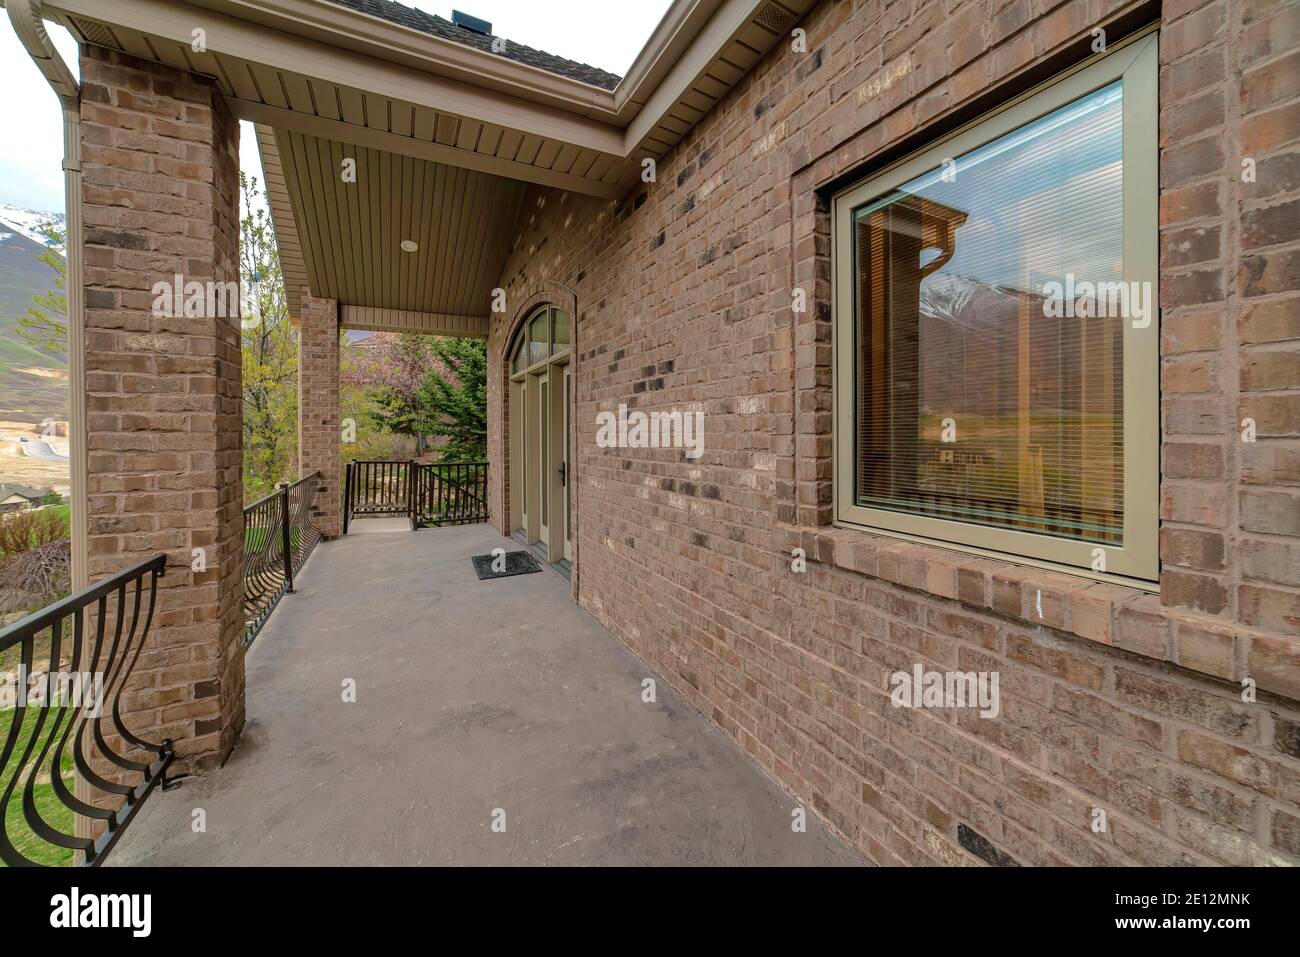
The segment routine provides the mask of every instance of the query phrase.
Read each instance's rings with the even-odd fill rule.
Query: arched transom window
[[[558,308],[550,305],[539,307],[519,329],[511,355],[511,376],[522,374],[568,354],[570,345],[570,323],[568,314]]]

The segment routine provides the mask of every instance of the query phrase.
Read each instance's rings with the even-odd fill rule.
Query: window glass
[[[1119,293],[1088,299],[1092,289],[1119,289],[1124,279],[1123,88],[1118,80],[944,164],[853,210],[854,450],[853,501],[860,506],[1107,544],[1122,544],[1124,523],[1124,323],[1138,303],[1120,304]]]
[[[538,425],[540,444],[540,473],[538,477],[540,501],[540,519],[543,526],[548,525],[548,502],[550,490],[548,471],[550,459],[549,454],[549,411],[550,407],[549,384],[549,377],[544,373],[540,378],[540,392]]]
[[[544,310],[530,320],[528,331],[528,364],[530,365],[544,360],[548,357],[549,349],[546,311]]]
[[[553,331],[554,353],[561,353],[569,348],[569,318],[565,312],[555,308],[552,312],[553,320]]]

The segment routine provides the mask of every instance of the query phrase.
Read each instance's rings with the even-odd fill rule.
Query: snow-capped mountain
[[[64,223],[64,215],[61,211],[56,213],[37,211],[18,207],[8,204],[0,203],[0,242],[6,241],[4,234],[18,234],[42,245],[48,245],[40,227],[44,224],[52,221],[61,231]]]

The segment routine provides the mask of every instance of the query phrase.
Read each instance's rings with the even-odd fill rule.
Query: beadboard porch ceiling
[[[292,314],[298,315],[298,291],[307,286],[315,295],[340,301],[343,323],[350,328],[415,331],[447,335],[486,335],[492,291],[504,267],[510,235],[525,187],[521,182],[481,172],[259,125],[257,132]],[[341,174],[346,159],[356,164],[346,180]],[[414,251],[404,251],[402,242],[415,243]],[[300,215],[310,228],[297,230]]]

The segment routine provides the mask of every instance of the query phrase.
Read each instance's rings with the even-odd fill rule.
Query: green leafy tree
[[[297,431],[297,334],[290,320],[287,301],[272,224],[266,210],[256,202],[261,192],[256,178],[239,174],[246,215],[241,218],[240,267],[244,290],[241,331],[243,386],[243,481],[246,500],[270,493],[277,482],[296,479]]]
[[[340,377],[343,384],[357,386],[364,391],[365,400],[361,420],[370,425],[377,434],[407,437],[413,442],[417,458],[426,451],[428,434],[425,425],[428,413],[418,395],[425,377],[434,362],[431,343],[434,337],[418,334],[402,334],[377,332],[348,349],[351,357]]]
[[[67,328],[66,319],[68,307],[66,294],[67,274],[66,261],[59,251],[65,247],[65,233],[51,220],[38,225],[38,229],[46,241],[46,247],[37,258],[54,272],[55,287],[33,296],[33,303],[29,306],[25,315],[19,318],[16,331],[23,340],[47,354],[63,356],[67,355]]]
[[[429,343],[435,363],[426,375],[417,395],[422,411],[422,429],[426,434],[445,439],[438,449],[442,461],[478,461],[486,458],[486,405],[487,363],[485,340],[447,337],[430,337]]]
[[[432,337],[418,334],[404,334],[387,338],[377,350],[372,351],[372,364],[376,359],[384,365],[379,387],[372,392],[372,405],[367,411],[369,419],[381,432],[412,437],[416,444],[416,456],[422,455],[427,449],[427,410],[420,395],[421,385],[432,361]]]

